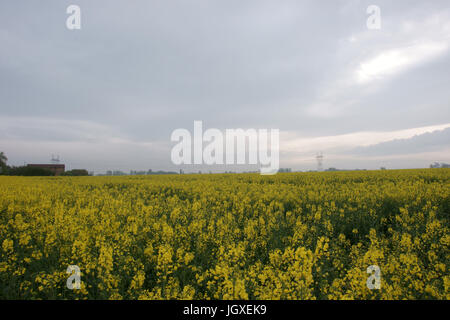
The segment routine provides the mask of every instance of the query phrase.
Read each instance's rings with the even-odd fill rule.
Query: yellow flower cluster
[[[0,177],[0,299],[450,299],[450,255],[450,169],[417,170],[304,173],[285,173],[269,176],[254,174],[182,175],[109,177]],[[79,266],[81,273],[81,289],[68,289],[66,269],[72,265]],[[369,289],[367,268],[372,265],[380,267],[380,289]]]

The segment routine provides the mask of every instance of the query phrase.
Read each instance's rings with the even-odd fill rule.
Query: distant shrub
[[[89,174],[87,170],[83,169],[72,169],[74,170],[67,171],[61,174],[61,175],[66,176],[88,176]]]

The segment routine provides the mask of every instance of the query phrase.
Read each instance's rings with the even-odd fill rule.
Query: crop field
[[[450,198],[450,169],[419,169],[415,170],[397,170],[302,173],[283,173],[272,176],[253,174],[222,174],[104,177],[0,177],[0,299],[450,299],[450,234],[449,230]],[[79,266],[81,288],[68,289],[67,281],[71,275],[67,270],[70,265]],[[380,287],[369,289],[368,278],[374,276],[366,271],[369,266],[378,266]]]

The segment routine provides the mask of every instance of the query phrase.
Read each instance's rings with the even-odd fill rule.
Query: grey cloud
[[[447,0],[429,2],[419,1],[376,1],[382,10],[382,30],[369,32],[366,28],[366,9],[373,1],[277,1],[273,0],[225,1],[134,1],[130,3],[118,0],[100,1],[77,0],[82,12],[82,30],[70,31],[65,28],[66,7],[74,1],[51,0],[44,3],[32,1],[2,1],[0,7],[0,114],[18,123],[23,117],[33,117],[94,123],[109,129],[99,135],[122,138],[139,143],[169,141],[170,133],[177,128],[191,129],[194,120],[203,120],[206,127],[227,128],[277,128],[309,136],[335,135],[365,130],[381,131],[402,129],[450,122],[450,94],[448,90],[450,53],[446,52],[437,58],[399,74],[366,86],[348,84],[350,77],[361,62],[386,50],[428,39],[438,42],[450,42],[448,26],[450,7]],[[21,129],[3,129],[4,136],[25,140],[47,141],[56,136],[68,141],[83,141],[97,138],[95,129],[90,128],[91,137],[68,127],[41,128],[32,126]],[[329,107],[329,117],[320,117],[307,110],[316,105]],[[417,24],[410,33],[404,31],[404,24],[411,22]],[[6,150],[9,154],[19,152],[18,147]],[[353,36],[357,38],[355,42],[348,41]],[[435,23],[428,22],[437,16]]]

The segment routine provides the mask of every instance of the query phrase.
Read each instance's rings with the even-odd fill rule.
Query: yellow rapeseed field
[[[449,255],[450,169],[423,169],[417,170],[292,173],[263,176],[256,174],[231,174],[101,177],[0,177],[0,299],[427,299],[450,299]],[[71,290],[66,287],[68,265],[77,265],[81,272],[81,288]],[[381,288],[370,290],[366,283],[369,276],[366,269],[372,265],[379,266],[381,273]]]

